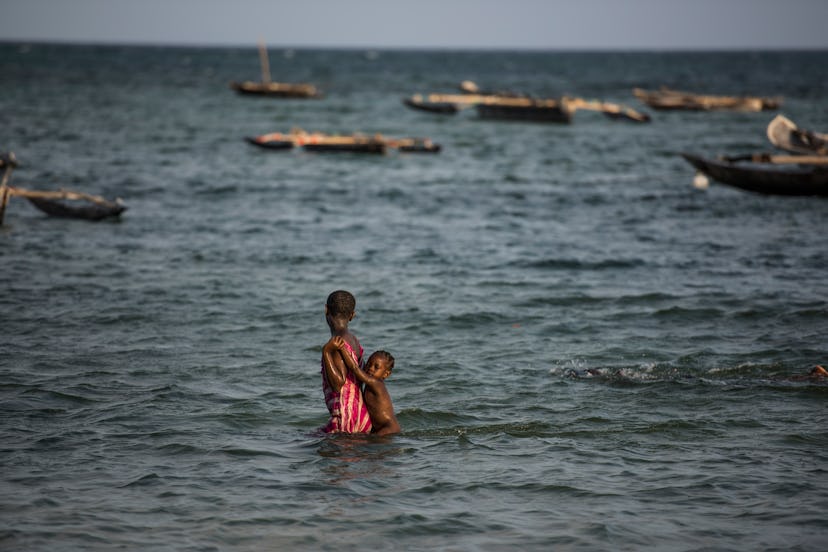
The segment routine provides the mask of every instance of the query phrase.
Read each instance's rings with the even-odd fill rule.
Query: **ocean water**
[[[710,155],[771,151],[764,132],[774,113],[667,113],[650,111],[635,100],[631,88],[667,86],[714,93],[783,96],[783,113],[803,127],[828,132],[828,69],[825,52],[637,53],[270,50],[273,79],[314,82],[327,93],[323,100],[241,98],[228,89],[229,80],[258,79],[257,50],[14,44],[0,44],[0,149],[14,151],[21,163],[10,184],[35,189],[67,188],[123,199],[129,208],[118,223],[51,219],[17,197],[9,204],[0,235],[0,548],[6,550],[470,550],[822,550],[828,537],[828,382],[791,380],[828,359],[828,250],[822,229],[828,216],[826,200],[759,196],[717,185],[695,190],[682,150]],[[367,351],[387,348],[398,360],[388,384],[404,432],[389,438],[315,434],[327,419],[318,371],[321,346],[329,338],[322,307],[329,291],[350,289],[358,300],[352,327]],[[465,78],[487,88],[521,90],[540,96],[567,94],[622,103],[653,115],[651,124],[630,124],[579,111],[570,125],[481,121],[469,110],[449,118],[408,110],[400,99],[416,92],[451,91]],[[444,147],[439,155],[334,155],[263,151],[244,142],[243,137],[292,129],[429,137]]]

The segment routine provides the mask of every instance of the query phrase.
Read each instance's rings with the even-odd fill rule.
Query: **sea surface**
[[[784,97],[783,113],[804,128],[828,132],[828,52],[589,52],[269,50],[273,80],[314,83],[326,92],[322,100],[280,100],[237,96],[228,82],[260,78],[256,46],[220,49],[0,43],[0,148],[17,154],[11,185],[42,190],[66,188],[123,200],[128,208],[117,223],[49,218],[20,197],[11,199],[0,234],[0,549],[12,551],[99,550],[243,551],[274,550],[823,550],[828,539],[828,382],[794,379],[828,359],[828,199],[761,196],[718,185],[697,189],[681,151],[712,155],[773,151],[764,132],[775,113],[654,113],[632,97],[633,87]],[[327,293],[346,288],[358,298],[352,328],[368,352],[386,348],[397,360],[388,384],[403,432],[390,438],[318,434],[327,419],[319,371],[320,349],[329,336],[323,312]],[[579,110],[570,125],[483,121],[470,109],[449,117],[414,111],[400,101],[413,93],[453,92],[464,78],[490,89],[613,101],[651,114],[651,124],[634,124]],[[370,155],[264,151],[244,142],[244,137],[293,129],[430,138],[443,146],[439,155]]]

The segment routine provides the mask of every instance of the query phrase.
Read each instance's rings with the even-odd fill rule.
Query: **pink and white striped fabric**
[[[327,380],[323,366],[322,371],[323,392],[326,404],[331,416],[330,420],[321,430],[326,433],[370,433],[372,429],[371,420],[364,402],[363,395],[359,384],[352,372],[347,369],[344,383],[339,393],[335,392]],[[362,367],[362,357],[363,351],[361,347],[358,357],[346,341],[346,347],[356,362]]]

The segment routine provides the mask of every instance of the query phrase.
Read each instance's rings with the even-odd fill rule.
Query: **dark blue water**
[[[655,113],[647,126],[612,121],[597,113],[578,112],[570,126],[479,121],[471,111],[444,119],[405,108],[400,99],[415,92],[451,91],[464,78],[486,87],[620,102],[647,112],[632,96],[632,88],[666,86],[715,93],[784,96],[783,113],[804,127],[828,132],[826,52],[704,53],[615,53],[270,51],[273,79],[312,82],[326,90],[325,100],[285,101],[236,97],[228,82],[259,77],[256,49],[194,49],[0,44],[0,146],[21,160],[11,184],[36,189],[68,188],[123,199],[130,209],[115,224],[48,218],[19,197],[11,200],[0,235],[0,548],[11,550],[336,550],[364,547],[410,550],[821,550],[828,536],[827,382],[789,380],[828,360],[828,251],[822,229],[828,216],[826,200],[756,196],[714,184],[705,192],[692,187],[693,171],[677,153],[734,154],[771,150],[764,133],[773,113]],[[358,297],[353,329],[367,350],[388,349],[398,360],[388,384],[404,432],[388,439],[313,434],[327,420],[319,374],[320,350],[328,335],[322,311],[326,295],[342,287]],[[430,137],[444,146],[441,154],[368,156],[261,151],[243,142],[244,136],[292,129]]]

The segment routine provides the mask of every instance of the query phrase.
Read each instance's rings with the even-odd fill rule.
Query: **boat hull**
[[[717,182],[752,192],[771,195],[802,196],[828,196],[828,167],[815,167],[783,166],[761,163],[738,163],[708,159],[684,153],[683,157],[700,172]]]
[[[658,91],[652,91],[636,88],[632,92],[637,98],[652,109],[663,111],[675,110],[682,111],[731,111],[754,112],[778,109],[781,105],[781,99],[777,98],[757,97],[720,96],[695,94],[667,89],[662,89]]]
[[[126,207],[120,204],[114,203],[110,206],[94,205],[74,205],[65,202],[43,198],[31,197],[25,197],[31,204],[48,215],[61,218],[75,218],[93,221],[99,221],[109,218],[118,218],[122,212],[126,210]]]
[[[317,99],[322,97],[318,91],[315,86],[307,84],[266,83],[260,82],[244,81],[246,82],[234,82],[229,86],[240,94],[254,96],[264,96],[282,98]]]
[[[287,139],[263,139],[259,137],[246,137],[245,140],[251,144],[265,149],[278,150],[292,149],[294,146],[293,140]]]
[[[455,104],[447,102],[427,102],[415,100],[416,99],[407,98],[402,101],[408,107],[422,111],[433,113],[450,115],[455,114],[459,111],[459,107]]]
[[[396,147],[400,152],[413,153],[437,153],[441,151],[441,145],[435,143],[428,139],[415,138],[415,139],[400,140]]]
[[[385,144],[381,142],[370,142],[358,143],[307,143],[302,146],[307,151],[322,153],[357,153],[384,154],[386,150]]]
[[[351,153],[382,154],[395,149],[401,152],[414,153],[439,153],[442,147],[427,138],[407,138],[399,139],[385,138],[379,135],[369,137],[360,135],[345,136],[339,135],[327,135],[320,133],[312,133],[296,132],[288,134],[276,132],[268,134],[245,138],[246,142],[261,148],[273,150],[288,150],[294,148],[301,148],[306,151],[324,153]]]
[[[479,117],[483,119],[496,120],[540,122],[549,123],[571,123],[572,117],[572,112],[561,105],[549,106],[481,104],[475,106]]]

